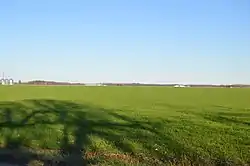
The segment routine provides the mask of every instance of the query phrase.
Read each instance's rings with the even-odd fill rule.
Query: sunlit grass
[[[184,89],[159,87],[103,87],[37,86],[1,86],[0,91],[0,123],[1,127],[0,140],[2,147],[9,146],[14,139],[17,145],[39,150],[56,151],[63,149],[81,148],[83,155],[94,154],[95,162],[110,164],[125,160],[131,164],[155,163],[159,164],[168,163],[184,162],[203,163],[214,165],[219,162],[239,163],[241,164],[249,162],[250,156],[250,105],[249,101],[250,89],[202,89],[188,88]],[[129,159],[125,157],[113,159],[112,154],[129,156]]]

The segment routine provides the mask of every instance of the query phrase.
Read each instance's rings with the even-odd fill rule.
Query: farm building
[[[1,85],[13,85],[14,84],[14,80],[12,79],[6,79],[2,78],[1,81]]]
[[[5,85],[5,79],[1,79],[1,85]]]
[[[179,84],[174,86],[175,88],[179,88],[190,87],[185,85]]]
[[[13,79],[9,79],[9,85],[13,85],[14,84],[14,80]]]

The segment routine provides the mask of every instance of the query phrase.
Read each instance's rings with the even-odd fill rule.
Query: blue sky
[[[94,0],[90,1],[80,0],[11,0],[0,2],[0,71],[17,80],[29,80],[38,79],[79,82],[124,82],[179,83],[250,83],[250,0],[244,0],[126,0]]]

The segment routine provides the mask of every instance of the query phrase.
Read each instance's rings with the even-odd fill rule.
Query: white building
[[[1,79],[1,85],[5,85],[5,80],[3,79]]]
[[[180,88],[188,87],[185,85],[180,84],[181,85],[176,85],[173,87],[178,88],[176,87]]]
[[[14,84],[14,80],[13,79],[9,79],[9,85],[13,85]]]
[[[3,79],[2,77],[0,84],[3,85],[13,85],[14,84],[14,80],[12,79]]]

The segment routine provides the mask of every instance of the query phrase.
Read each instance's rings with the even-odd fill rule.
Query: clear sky
[[[128,82],[175,83],[250,83],[250,0],[104,0],[2,0],[0,4],[0,71],[17,80],[45,79],[45,80],[93,82]]]

